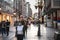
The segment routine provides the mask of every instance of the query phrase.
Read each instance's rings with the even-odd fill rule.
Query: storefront
[[[2,15],[0,13],[0,23],[2,20]]]
[[[58,27],[59,31],[60,29],[60,10],[57,10],[57,22],[56,20]]]
[[[55,11],[57,12],[53,12],[53,24],[54,28],[59,29],[60,29],[60,10]]]
[[[3,13],[1,13],[0,16],[0,23],[2,21],[6,21],[6,20],[10,21],[11,25],[13,23],[13,19],[11,14]]]

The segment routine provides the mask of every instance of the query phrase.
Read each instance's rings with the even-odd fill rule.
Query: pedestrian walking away
[[[23,27],[24,27],[20,22],[18,26],[17,27],[17,31],[16,29],[17,37],[16,35],[17,39],[18,40],[23,40]]]
[[[24,24],[25,31],[26,37],[27,35],[27,34],[28,22],[29,21],[25,20],[25,26]]]
[[[23,26],[24,24],[23,31],[23,35],[25,38],[25,21],[23,16],[21,14],[20,17],[20,21],[19,21]]]
[[[6,30],[5,21],[3,21],[1,22],[2,26],[2,35],[3,37],[5,33],[6,35]]]
[[[7,37],[9,35],[9,31],[10,23],[7,19],[6,24],[6,29]]]

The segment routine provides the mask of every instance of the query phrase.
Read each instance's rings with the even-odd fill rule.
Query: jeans
[[[9,34],[9,27],[6,27],[7,37]]]
[[[6,32],[5,28],[2,28],[2,35],[5,34],[6,34]]]

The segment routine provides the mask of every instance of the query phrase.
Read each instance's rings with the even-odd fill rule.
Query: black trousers
[[[6,27],[7,37],[9,34],[9,27]]]
[[[5,34],[6,34],[6,32],[5,28],[2,28],[1,31],[2,31],[2,35]]]
[[[25,31],[27,36],[27,29]]]
[[[19,34],[17,36],[17,40],[23,40],[23,35]]]

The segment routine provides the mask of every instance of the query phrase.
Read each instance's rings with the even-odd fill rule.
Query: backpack
[[[17,25],[17,34],[23,34],[23,28],[24,26],[23,25],[19,25],[18,27]]]

